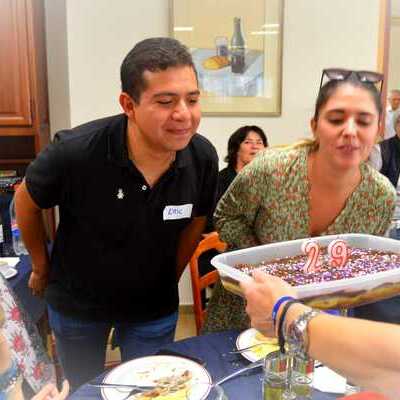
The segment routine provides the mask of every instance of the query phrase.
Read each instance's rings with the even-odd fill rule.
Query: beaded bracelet
[[[7,392],[12,389],[13,385],[14,386],[18,379],[20,375],[20,371],[17,364],[15,360],[13,359],[10,367],[0,375],[0,392]]]
[[[283,331],[283,324],[286,314],[288,310],[291,305],[296,303],[300,303],[300,301],[293,299],[295,300],[290,300],[288,301],[284,304],[282,312],[280,316],[278,327],[278,340],[280,352],[285,355],[285,339]]]
[[[293,300],[295,299],[291,296],[282,296],[276,301],[273,307],[272,313],[272,317],[274,328],[276,325],[276,320],[277,314],[279,310],[282,303],[288,300]]]

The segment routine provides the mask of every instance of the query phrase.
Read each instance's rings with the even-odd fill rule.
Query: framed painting
[[[201,95],[202,110],[204,115],[219,116],[276,116],[281,114],[281,86],[282,67],[283,15],[284,0],[250,0],[251,7],[249,1],[237,0],[171,0],[171,35],[189,48],[197,70]]]

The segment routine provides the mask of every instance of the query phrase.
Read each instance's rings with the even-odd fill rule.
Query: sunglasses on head
[[[358,71],[336,68],[327,68],[329,69],[324,69],[322,73],[320,85],[320,89],[321,89],[325,75],[329,80],[343,81],[347,79],[352,75],[356,77],[360,82],[365,83],[373,84],[382,83],[384,78],[383,74],[372,71]],[[381,86],[380,90],[382,88],[382,84]]]

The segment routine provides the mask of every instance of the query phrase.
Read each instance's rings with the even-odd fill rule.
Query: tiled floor
[[[192,307],[188,306],[183,306],[180,310],[176,333],[175,340],[179,340],[194,336],[196,336],[196,331],[195,320],[193,312]]]
[[[196,336],[196,331],[194,315],[192,311],[191,307],[184,306],[180,310],[179,316],[175,338],[175,340],[180,340],[189,337]],[[109,364],[120,360],[120,354],[119,349],[111,350],[109,345],[107,349],[106,359],[106,363]]]

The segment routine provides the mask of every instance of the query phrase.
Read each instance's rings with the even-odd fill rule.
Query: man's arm
[[[191,223],[184,228],[180,235],[177,251],[177,264],[176,271],[178,282],[183,272],[198,244],[202,237],[202,234],[205,228],[207,219],[204,215],[204,217],[197,217],[193,219]]]
[[[41,209],[36,205],[28,191],[24,180],[18,189],[15,195],[15,203],[17,223],[21,232],[24,243],[31,257],[32,263],[32,272],[29,281],[29,286],[32,290],[34,295],[42,295],[48,283],[49,265],[49,257],[46,244],[46,234]]]

